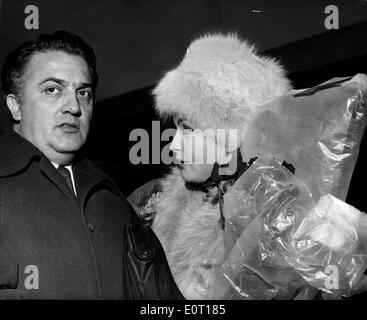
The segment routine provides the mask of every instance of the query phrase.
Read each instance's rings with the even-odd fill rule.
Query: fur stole
[[[154,220],[152,228],[160,240],[164,248],[171,270],[176,282],[184,296],[188,299],[208,299],[207,292],[208,286],[211,282],[210,278],[212,269],[223,262],[225,250],[224,245],[223,232],[218,222],[220,216],[219,205],[207,200],[206,192],[198,190],[192,190],[186,187],[185,182],[182,178],[179,170],[174,168],[171,174],[167,175],[161,182],[163,189],[157,204],[157,214]]]

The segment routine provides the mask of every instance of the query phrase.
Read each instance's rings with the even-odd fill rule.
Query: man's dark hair
[[[94,94],[98,83],[98,75],[96,69],[96,57],[93,49],[80,37],[66,31],[58,31],[52,34],[40,34],[36,40],[24,42],[6,57],[1,73],[1,78],[2,88],[5,94],[5,95],[12,94],[20,95],[22,88],[22,78],[26,70],[26,67],[33,55],[38,52],[44,52],[52,50],[62,51],[66,53],[79,56],[83,58],[87,64],[92,79],[93,91]]]

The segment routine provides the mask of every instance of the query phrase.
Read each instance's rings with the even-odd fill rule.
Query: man
[[[140,228],[135,213],[113,181],[89,161],[80,157],[80,151],[86,140],[90,124],[98,79],[95,55],[92,48],[79,37],[64,31],[40,35],[37,40],[24,43],[7,56],[2,72],[2,83],[7,105],[14,121],[13,128],[5,130],[0,137],[0,298],[9,297],[65,299],[173,298],[181,297],[166,265],[163,251],[154,234]],[[148,269],[144,283],[134,271],[134,263],[146,266],[147,260],[153,266]],[[136,234],[143,235],[133,248],[128,245]],[[154,278],[158,274],[161,282],[157,284]],[[131,262],[128,257],[133,255],[136,259]]]

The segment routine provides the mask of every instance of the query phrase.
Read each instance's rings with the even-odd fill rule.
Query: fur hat
[[[169,72],[163,77],[154,90],[156,102],[156,109],[161,117],[177,116],[189,120],[196,128],[205,129],[239,129],[241,136],[245,133],[251,110],[271,98],[282,94],[291,89],[291,85],[285,74],[284,70],[276,60],[259,55],[253,45],[241,39],[235,34],[208,34],[192,42],[187,50],[186,54],[179,66]]]

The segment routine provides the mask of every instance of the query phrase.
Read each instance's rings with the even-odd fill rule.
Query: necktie
[[[65,180],[66,182],[73,192],[74,192],[71,176],[70,171],[64,167],[63,166],[59,166],[57,170]]]

